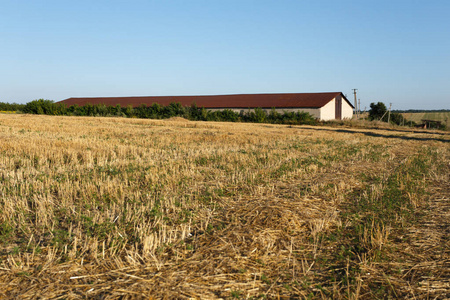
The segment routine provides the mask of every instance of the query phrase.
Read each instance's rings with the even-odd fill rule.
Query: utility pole
[[[389,110],[388,119],[388,123],[390,123],[390,119],[391,109],[392,103],[390,103]]]
[[[355,109],[356,118],[358,121],[358,110],[357,97],[356,93],[357,89],[352,89],[354,93],[354,97]]]
[[[361,115],[360,99],[358,99],[358,115]]]

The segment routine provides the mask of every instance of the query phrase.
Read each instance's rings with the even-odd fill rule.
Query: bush
[[[22,110],[24,113],[35,114],[58,115],[63,115],[67,114],[67,110],[65,105],[61,104],[56,104],[51,100],[37,99],[39,100],[34,100],[28,103],[24,106]]]
[[[162,115],[166,118],[174,117],[178,116],[183,117],[185,113],[185,108],[180,104],[182,103],[171,103],[162,109]]]
[[[235,122],[239,121],[239,114],[233,111],[234,110],[227,109],[215,111],[212,112],[205,109],[206,113],[206,117],[208,121],[218,121]]]
[[[187,111],[187,118],[191,120],[200,121],[206,121],[208,118],[208,111],[203,107],[198,107],[195,102],[190,106],[190,107],[186,109]]]
[[[125,110],[124,114],[128,117],[135,117],[135,111],[132,105],[128,105],[125,109]]]
[[[397,125],[402,125],[406,123],[406,121],[402,114],[398,113],[391,113],[390,116],[390,122]]]

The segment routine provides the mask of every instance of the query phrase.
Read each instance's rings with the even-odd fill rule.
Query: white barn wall
[[[335,118],[335,99],[333,99],[324,106],[320,108],[320,120],[324,120],[325,121],[330,120],[334,120]]]
[[[348,102],[343,99],[342,102],[342,119],[351,119],[353,116],[353,110],[352,106],[349,105]]]

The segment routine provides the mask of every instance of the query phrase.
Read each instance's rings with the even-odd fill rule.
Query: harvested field
[[[295,299],[299,298],[372,299],[394,298],[445,299],[450,297],[450,202],[450,135],[446,132],[407,131],[256,124],[196,122],[181,120],[152,120],[113,118],[61,117],[0,114],[0,298],[36,299],[40,298],[71,299]]]
[[[419,124],[422,123],[423,118],[424,119],[429,120],[440,121],[447,125],[447,128],[450,124],[450,123],[448,123],[450,119],[450,112],[424,112],[420,113],[402,113],[403,116],[408,120],[414,121],[415,122]]]

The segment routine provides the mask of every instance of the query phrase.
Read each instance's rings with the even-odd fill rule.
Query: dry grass
[[[227,298],[335,298],[339,299],[376,298],[450,298],[449,275],[449,135],[445,133],[320,127],[196,122],[177,119],[164,121],[114,118],[92,118],[10,115],[0,115],[0,296],[6,298],[50,298],[83,299],[88,297],[105,299],[128,298],[200,298],[204,299]]]

